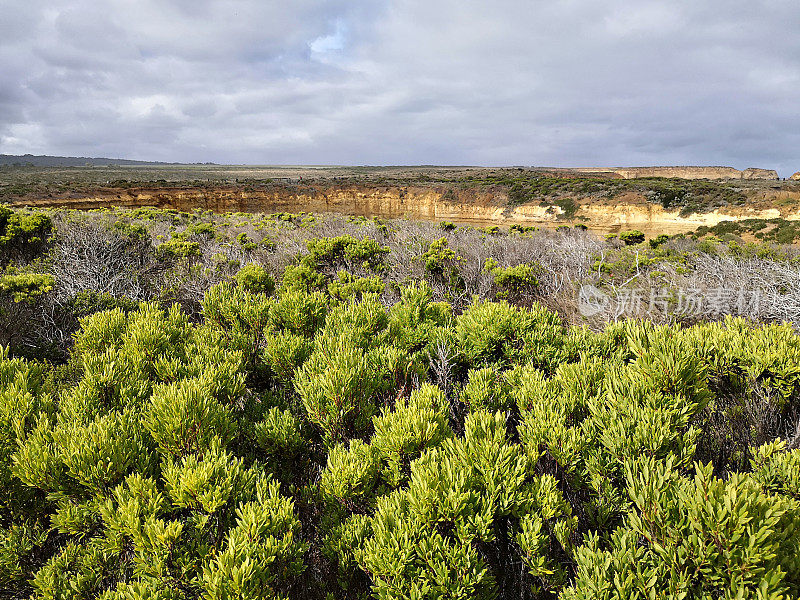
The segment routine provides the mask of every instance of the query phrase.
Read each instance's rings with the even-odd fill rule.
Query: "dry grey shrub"
[[[717,303],[708,303],[709,310],[700,316],[704,318],[714,317],[719,308],[727,308],[726,313],[766,322],[781,321],[800,322],[800,268],[795,264],[765,258],[749,257],[744,259],[729,254],[715,255],[699,254],[694,262],[694,269],[675,283],[686,289],[698,289],[709,296],[715,294],[722,296]]]
[[[62,219],[57,223],[58,233],[57,240],[52,250],[52,273],[56,281],[54,295],[56,302],[65,302],[82,292],[104,293],[133,300],[144,300],[152,297],[154,291],[151,284],[156,276],[162,269],[155,257],[149,240],[117,232],[101,222],[93,222],[88,219],[80,221],[67,221]]]
[[[211,287],[217,284],[230,279],[242,265],[246,264],[251,253],[243,249],[240,244],[205,238],[199,242],[200,257],[186,263],[180,261],[165,275],[164,290],[171,290],[172,298],[180,303],[183,308],[192,314],[198,312],[206,291]]]
[[[668,242],[668,247],[683,253],[686,258],[685,264],[664,260],[650,265],[637,260],[632,274],[622,282],[607,278],[596,272],[588,276],[577,273],[574,281],[599,286],[610,300],[604,308],[589,320],[597,326],[610,321],[632,318],[645,318],[656,323],[682,322],[690,323],[720,319],[727,315],[744,317],[757,322],[783,322],[800,323],[800,268],[796,261],[736,254],[722,247],[713,253],[700,251],[696,241],[685,239]],[[596,255],[602,260],[605,255],[601,249]]]
[[[52,312],[46,300],[34,303],[16,302],[9,296],[2,296],[0,300],[0,335],[0,346],[26,346],[30,340],[35,340],[44,329],[43,314]]]
[[[800,416],[796,420],[796,424],[794,430],[787,437],[787,449],[791,450],[796,449],[800,449]]]

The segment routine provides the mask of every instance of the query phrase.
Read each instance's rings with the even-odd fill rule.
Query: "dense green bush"
[[[615,530],[605,545],[595,533],[577,552],[577,574],[575,586],[561,594],[564,599],[648,598],[654,593],[678,597],[747,597],[770,598],[796,597],[800,590],[800,557],[796,551],[800,538],[796,501],[769,494],[747,474],[734,474],[726,481],[712,477],[712,465],[696,465],[693,478],[683,477],[673,469],[673,461],[657,462],[651,458],[628,464],[626,471],[628,491],[632,504],[624,526]]]
[[[377,241],[370,238],[358,239],[348,235],[331,238],[317,238],[308,240],[307,245],[309,252],[308,256],[309,262],[317,268],[332,268],[344,264],[359,265],[368,270],[380,270],[384,265],[384,259],[391,249],[380,245]]]
[[[45,214],[36,212],[28,214],[11,210],[8,206],[0,205],[0,266],[7,264],[9,260],[16,258],[31,258],[41,251],[47,242],[53,230],[52,220]]]
[[[597,334],[565,327],[555,315],[535,303],[530,309],[479,301],[454,319],[449,306],[433,303],[428,285],[408,286],[389,310],[370,292],[346,301],[320,293],[286,289],[274,298],[227,282],[206,293],[202,323],[192,323],[176,306],[166,311],[153,304],[98,312],[81,320],[67,372],[50,374],[48,366],[0,355],[0,577],[7,588],[42,598],[191,598],[336,597],[425,598],[629,598],[664,592],[689,597],[734,595],[795,596],[800,590],[800,568],[795,550],[800,539],[800,450],[786,450],[793,431],[779,425],[800,415],[800,337],[788,326],[755,327],[737,319],[683,329],[624,322]],[[442,345],[453,349],[449,371],[436,358]]]
[[[250,292],[272,294],[275,288],[275,283],[274,278],[259,265],[252,263],[241,268],[236,275],[236,279],[240,287]]]
[[[201,253],[199,243],[195,241],[188,240],[183,236],[174,236],[169,240],[161,244],[157,247],[158,253],[163,257],[181,258],[186,259],[200,256]]]
[[[484,267],[492,276],[495,284],[499,289],[497,299],[509,299],[517,301],[522,301],[527,297],[533,296],[539,284],[537,277],[542,271],[541,265],[524,263],[513,266],[502,267],[491,258]]]
[[[54,280],[52,276],[48,274],[30,273],[10,273],[0,277],[0,294],[6,294],[12,297],[15,302],[32,302],[42,295],[52,290],[54,284]]]
[[[529,311],[505,303],[479,302],[472,305],[458,317],[454,330],[462,356],[469,366],[479,366],[498,365],[507,367],[519,363],[531,363],[541,368],[552,369],[562,358],[564,347],[564,329],[559,317],[539,305],[533,305]]]
[[[619,234],[619,239],[623,241],[627,245],[635,245],[640,243],[645,240],[645,236],[641,231],[635,230],[628,231],[624,231]]]

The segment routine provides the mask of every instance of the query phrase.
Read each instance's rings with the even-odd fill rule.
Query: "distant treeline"
[[[67,157],[43,155],[33,155],[29,154],[21,155],[12,155],[0,154],[0,166],[66,167],[130,165],[157,165],[178,164],[155,161],[143,161],[124,159],[100,158],[78,157]],[[206,164],[215,164],[213,163],[203,163]]]

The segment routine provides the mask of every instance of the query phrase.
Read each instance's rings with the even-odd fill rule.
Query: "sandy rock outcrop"
[[[603,168],[580,168],[574,170],[583,173],[614,173],[626,179],[631,179],[657,177],[691,179],[742,179],[742,172],[732,167],[716,166],[665,166],[663,167],[625,167]]]
[[[767,169],[757,168],[748,168],[743,170],[741,174],[742,179],[776,180],[778,179],[778,175],[776,171]]]
[[[800,180],[800,171],[796,172],[789,178],[792,180]]]
[[[778,180],[778,175],[775,170],[758,168],[748,168],[742,171],[731,167],[717,166],[667,166],[663,167],[625,167],[603,168],[581,168],[573,169],[574,172],[609,175],[614,175],[627,179],[649,178],[653,177],[676,178],[691,180],[702,179],[718,179],[727,180],[731,179],[766,180]]]

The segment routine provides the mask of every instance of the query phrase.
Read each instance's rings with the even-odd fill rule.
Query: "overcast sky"
[[[785,176],[800,169],[800,5],[797,0],[347,0],[314,1],[308,0],[0,0],[0,153],[122,157],[163,161],[269,164],[442,164],[567,166],[689,164],[773,167]]]

